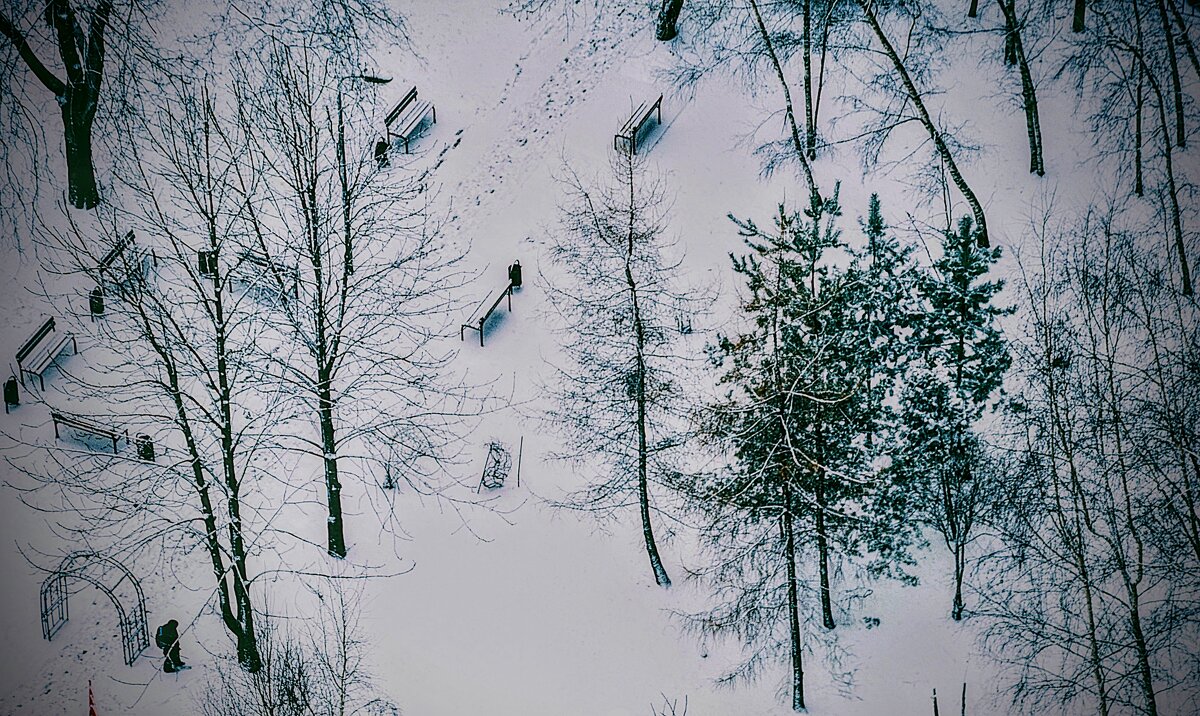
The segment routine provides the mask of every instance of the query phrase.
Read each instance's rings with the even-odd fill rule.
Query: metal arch
[[[130,666],[149,645],[144,592],[133,574],[122,564],[111,558],[92,552],[81,551],[68,554],[53,573],[43,581],[40,592],[41,602],[41,618],[44,638],[51,640],[69,618],[66,581],[68,577],[84,581],[98,588],[107,595],[117,609],[125,663]],[[115,568],[120,575],[111,585],[86,572],[87,568],[100,564],[107,568]],[[117,594],[118,587],[127,579],[135,592],[132,614],[125,606]]]

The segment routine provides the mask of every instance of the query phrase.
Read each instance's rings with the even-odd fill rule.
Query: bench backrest
[[[124,251],[134,242],[134,233],[131,229],[111,250],[106,253],[99,263],[99,269],[102,271],[106,269],[111,268]]]
[[[17,362],[20,363],[33,352],[44,339],[55,332],[55,321],[53,317],[50,317],[42,324],[32,337],[23,344],[18,350],[16,354]]]
[[[416,100],[417,96],[417,87],[413,86],[404,97],[385,117],[385,125],[391,125],[401,114],[407,106]]]

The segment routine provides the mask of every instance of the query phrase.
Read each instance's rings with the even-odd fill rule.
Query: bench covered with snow
[[[59,426],[65,426],[100,437],[110,439],[113,444],[113,453],[117,453],[119,440],[123,439],[129,444],[128,430],[119,431],[115,428],[78,417],[52,410],[51,415],[56,439],[60,438]]]
[[[630,153],[636,154],[637,139],[640,131],[653,114],[656,118],[657,123],[661,125],[661,105],[663,97],[660,93],[657,99],[652,102],[644,101],[637,107],[614,137],[614,149],[619,151],[622,140],[627,143]]]
[[[147,279],[150,275],[152,268],[157,262],[157,258],[153,251],[148,251],[138,246],[135,241],[134,232],[130,229],[101,259],[98,264],[98,273],[102,286],[112,286],[116,288],[118,295],[123,296],[138,281]]]
[[[486,321],[506,296],[508,297],[508,309],[510,313],[512,309],[511,299],[513,292],[513,285],[511,281],[496,295],[494,300],[489,304],[486,299],[476,307],[472,313],[460,327],[460,341],[465,339],[465,330],[469,329],[478,331],[480,339],[480,346],[484,347],[484,325]],[[482,309],[487,306],[486,310]]]
[[[33,335],[21,345],[16,354],[16,360],[23,385],[26,372],[37,376],[44,391],[44,372],[68,343],[72,345],[74,353],[78,352],[76,340],[74,334],[60,330],[54,317],[50,317],[40,325]]]
[[[409,141],[411,136],[421,124],[427,114],[432,113],[432,122],[436,123],[436,109],[431,102],[418,99],[417,87],[413,86],[404,97],[385,117],[385,128],[388,138],[397,137],[403,140],[406,154],[409,150]]]
[[[299,270],[294,266],[283,264],[265,255],[247,249],[239,252],[239,262],[236,268],[235,277],[248,283],[256,288],[261,288],[277,294],[299,297]],[[248,273],[257,274],[252,280]],[[265,287],[261,279],[266,280]]]

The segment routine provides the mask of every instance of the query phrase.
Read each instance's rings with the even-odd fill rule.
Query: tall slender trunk
[[[1085,29],[1086,0],[1075,0],[1072,27],[1072,31],[1076,33],[1082,33]]]
[[[1137,76],[1135,92],[1135,135],[1134,142],[1135,162],[1134,194],[1139,197],[1144,197],[1144,173],[1143,164],[1144,124],[1143,120],[1145,88],[1144,90],[1144,69],[1141,64],[1135,61]]]
[[[815,159],[815,122],[813,102],[813,91],[811,54],[812,50],[811,33],[811,0],[803,0],[803,28],[802,35],[803,49],[804,81],[806,132],[805,138],[808,158],[811,160]]]
[[[872,0],[855,0],[872,28],[884,51],[891,61],[922,124],[926,129],[953,182],[970,206],[975,220],[977,242],[980,247],[990,246],[986,221],[982,205],[962,175],[940,131],[933,122],[924,102],[900,56],[884,32],[876,16]]]
[[[792,491],[790,480],[785,477],[783,484],[783,506],[781,514],[781,529],[783,533],[788,585],[788,601],[790,648],[790,656],[792,675],[792,708],[797,712],[805,709],[803,660],[803,645],[799,617],[799,606],[794,527],[792,511]]]
[[[1157,5],[1169,63],[1172,86],[1173,106],[1175,120],[1176,144],[1179,148],[1186,148],[1186,143],[1183,97],[1175,40],[1171,27],[1171,22],[1165,4],[1166,0],[1158,0]]]
[[[757,0],[750,0],[750,4],[760,36],[774,69],[784,95],[785,105],[785,115],[790,131],[790,136],[810,194],[810,205],[819,206],[822,202],[817,184],[808,159],[805,142],[802,138],[796,117],[789,85],[780,60],[775,50],[773,41],[763,19]]]
[[[1198,58],[1195,46],[1191,39],[1187,25],[1179,9],[1174,0],[1168,0],[1169,8],[1177,26],[1179,31],[1179,39],[1184,46],[1187,55],[1192,64],[1194,71],[1199,78],[1200,76],[1200,58]]]
[[[634,228],[636,199],[632,158],[628,162],[629,220],[624,271],[630,297],[635,333],[636,409],[636,428],[638,439],[638,485],[639,505],[645,546],[652,571],[659,586],[669,587],[671,582],[660,557],[652,527],[648,488],[648,458],[646,377],[647,373],[646,354],[646,332],[640,307],[638,288],[632,269],[635,234]]]
[[[685,0],[664,0],[656,24],[656,39],[660,41],[668,41],[674,39],[677,35],[677,23]]]
[[[1145,71],[1145,76],[1155,96],[1160,122],[1160,128],[1165,169],[1168,183],[1167,190],[1175,247],[1179,262],[1181,274],[1181,293],[1185,296],[1193,296],[1193,288],[1182,228],[1181,210],[1173,163],[1173,149],[1166,114],[1166,101],[1161,88],[1140,53],[1135,54]]]
[[[971,0],[968,10],[968,18],[976,18],[978,14],[978,0]]]
[[[819,586],[823,625],[827,629],[833,629],[837,626],[833,616],[830,577],[830,550],[826,512],[828,507],[826,488],[826,470],[822,462],[825,456],[821,426],[818,421],[816,433],[816,458],[819,464],[815,468],[815,527],[819,567]]]
[[[1026,117],[1027,132],[1030,155],[1030,172],[1043,177],[1045,173],[1042,140],[1036,90],[1024,50],[1020,29],[1020,25],[1016,10],[1015,0],[997,0],[1004,15],[1008,29],[1006,42],[1011,43],[1013,63],[1018,67],[1022,86],[1022,102]]]

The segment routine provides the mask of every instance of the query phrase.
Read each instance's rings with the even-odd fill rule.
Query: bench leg
[[[484,332],[483,334],[484,321],[487,319],[481,319],[479,323],[480,345],[484,348]]]
[[[437,122],[436,108],[435,106],[431,106],[433,122],[435,125]]]
[[[59,429],[59,424],[57,420],[53,420],[53,426],[56,440],[60,438]]]
[[[512,296],[512,287],[511,282],[506,292],[507,294],[508,309],[510,313],[512,310],[512,306],[511,302]]]

